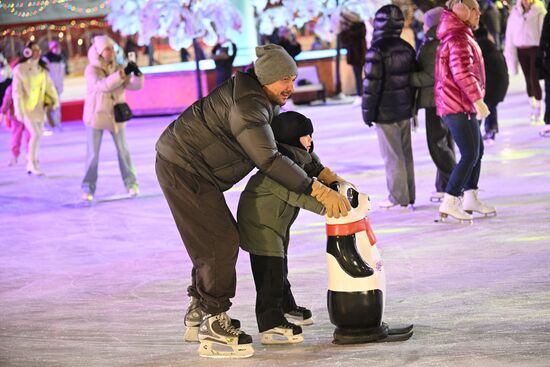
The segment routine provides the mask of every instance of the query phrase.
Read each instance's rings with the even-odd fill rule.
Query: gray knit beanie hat
[[[256,47],[255,51],[258,58],[255,63],[254,69],[257,77],[261,85],[267,85],[291,76],[297,76],[297,65],[293,58],[289,55],[285,49],[278,45],[272,44]]]

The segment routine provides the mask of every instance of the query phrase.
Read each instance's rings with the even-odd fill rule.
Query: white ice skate
[[[129,197],[135,197],[139,195],[139,186],[136,184],[132,184],[128,189],[128,193]]]
[[[12,157],[8,163],[8,166],[11,167],[15,165],[17,165],[18,159],[18,157],[16,156],[12,156]]]
[[[540,130],[539,135],[542,137],[550,137],[550,125],[547,124]]]
[[[296,325],[305,326],[313,324],[312,314],[310,310],[304,307],[298,306],[295,309],[285,313],[285,318],[292,323]]]
[[[476,212],[484,215],[485,216],[496,216],[496,211],[495,207],[482,203],[478,198],[478,190],[468,190],[464,192],[464,198],[463,207],[464,211],[470,214]]]
[[[533,98],[532,100],[531,119],[531,124],[534,125],[542,125],[544,122],[542,118],[542,113],[541,115],[542,110],[541,107],[542,101],[537,100]]]
[[[461,198],[445,193],[444,196],[443,201],[439,208],[440,220],[443,223],[448,216],[453,217],[458,220],[462,223],[466,221],[472,224],[473,222],[473,216],[467,213],[463,210],[462,205]]]
[[[430,196],[430,201],[433,202],[441,202],[443,199],[445,193],[444,192],[440,192],[436,191],[437,192],[432,192]]]
[[[261,343],[266,345],[289,344],[294,344],[303,342],[302,328],[299,326],[286,321],[281,325],[277,327],[273,328],[262,333]]]
[[[252,337],[231,325],[231,318],[224,312],[214,315],[208,314],[204,316],[200,325],[198,336],[200,342],[199,353],[200,357],[217,358],[245,358],[250,357],[254,354],[254,350],[252,346]]]
[[[383,201],[378,204],[381,209],[389,209],[398,205],[397,203],[394,203],[389,200],[384,200],[386,201]]]
[[[199,329],[202,319],[206,314],[200,309],[199,300],[195,297],[191,296],[189,304],[186,313],[185,317],[184,322],[186,329],[184,336],[184,340],[188,342],[198,342],[199,340],[198,335]],[[240,327],[240,321],[236,319],[231,319],[231,324],[234,328],[239,329]]]
[[[88,202],[92,202],[93,200],[93,194],[89,193],[83,192],[81,197],[83,201]]]
[[[26,166],[27,173],[30,174],[37,175],[35,176],[40,176],[44,175],[44,174],[39,167],[37,162],[29,161]]]

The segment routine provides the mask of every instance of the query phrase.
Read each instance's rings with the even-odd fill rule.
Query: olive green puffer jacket
[[[325,210],[322,204],[309,195],[297,194],[288,190],[259,171],[249,179],[245,189],[241,194],[237,214],[237,221],[242,249],[256,255],[265,256],[284,257],[284,248],[288,245],[290,228],[301,208],[323,215]],[[312,158],[305,150],[283,145],[287,151],[293,154],[293,160],[301,166],[310,163]]]

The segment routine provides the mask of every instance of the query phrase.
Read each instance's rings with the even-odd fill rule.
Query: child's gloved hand
[[[341,215],[345,217],[351,209],[351,205],[346,197],[324,185],[318,181],[314,179],[312,186],[312,191],[311,196],[318,200],[326,208],[326,212],[329,217],[339,218]]]

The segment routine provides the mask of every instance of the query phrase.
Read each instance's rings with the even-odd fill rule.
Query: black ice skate
[[[205,314],[199,307],[199,300],[194,297],[190,297],[190,301],[186,313],[184,321],[186,328],[184,340],[190,342],[198,342],[199,340],[198,336],[199,328],[201,322]],[[236,319],[231,319],[231,324],[234,328],[239,329],[240,327],[240,321]]]
[[[313,324],[312,313],[309,309],[304,307],[298,306],[293,310],[286,312],[284,316],[291,322],[297,325],[304,326]]]
[[[262,333],[261,343],[267,345],[286,344],[290,344],[301,343],[304,339],[302,333],[302,328],[295,324],[288,322],[286,319],[280,326],[273,328]]]

